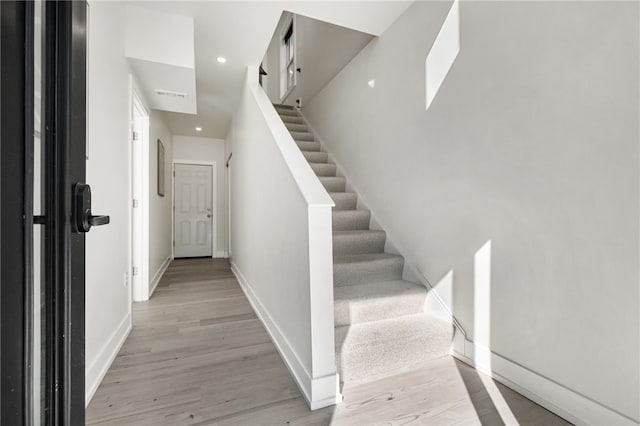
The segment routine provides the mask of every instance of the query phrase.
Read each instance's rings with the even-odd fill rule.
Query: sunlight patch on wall
[[[491,262],[491,240],[488,240],[476,253],[474,259],[474,346],[475,350],[474,359],[477,366],[486,371],[491,371]]]
[[[453,64],[460,50],[459,0],[454,0],[450,10],[429,52],[425,61],[426,97],[426,110],[428,110],[439,90]]]

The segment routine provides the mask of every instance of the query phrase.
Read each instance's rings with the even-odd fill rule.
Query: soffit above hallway
[[[151,1],[137,2],[133,1],[126,4],[137,7],[193,19],[195,44],[195,86],[197,102],[197,114],[169,112],[165,115],[172,134],[218,138],[225,138],[231,118],[241,94],[241,89],[247,66],[258,66],[263,58],[281,15],[285,10],[377,36],[386,30],[410,5],[411,1],[295,1],[282,2],[262,1],[251,2],[239,1],[204,1],[200,2],[182,1]],[[225,57],[228,61],[222,65],[216,59],[220,56]],[[194,127],[201,127],[203,131],[197,132]]]
[[[140,88],[151,109],[191,114],[197,114],[197,104],[194,38],[194,18],[139,7],[134,5],[127,5],[125,9],[125,53]]]

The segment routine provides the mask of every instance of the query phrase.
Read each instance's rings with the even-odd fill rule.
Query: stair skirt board
[[[357,193],[346,192],[346,178],[337,174],[337,166],[332,163],[313,132],[297,109],[287,106],[275,105],[277,112],[310,166],[335,203],[332,214],[334,269],[334,317],[336,348],[336,361],[341,381],[362,381],[401,369],[406,369],[449,354],[453,338],[453,328],[450,322],[445,322],[425,311],[427,290],[423,285],[401,280],[405,261],[402,256],[384,252],[386,234],[383,230],[370,230],[371,213],[367,210],[357,209]]]
[[[301,392],[311,410],[315,410],[342,402],[342,396],[338,390],[339,379],[337,373],[330,374],[320,377],[312,377],[307,370],[291,344],[277,325],[241,271],[234,262],[231,262],[231,269],[238,281],[242,290],[254,311],[262,323]]]

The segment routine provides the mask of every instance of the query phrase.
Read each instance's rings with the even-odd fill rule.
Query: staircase
[[[342,382],[360,381],[449,354],[452,337],[452,326],[426,313],[424,308],[427,292],[424,286],[402,280],[404,261],[402,256],[384,252],[386,233],[380,230],[370,230],[370,214],[369,210],[357,209],[357,194],[346,191],[346,179],[336,175],[336,165],[329,163],[328,156],[297,109],[289,106],[275,105],[276,109],[301,151],[335,203],[332,214],[334,269],[334,306],[336,353],[336,361]]]

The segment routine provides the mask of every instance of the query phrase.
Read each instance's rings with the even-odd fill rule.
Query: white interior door
[[[212,257],[212,226],[214,213],[212,209],[212,194],[213,180],[212,165],[175,164],[175,211],[174,215],[175,245],[174,254],[175,258],[186,257]]]

